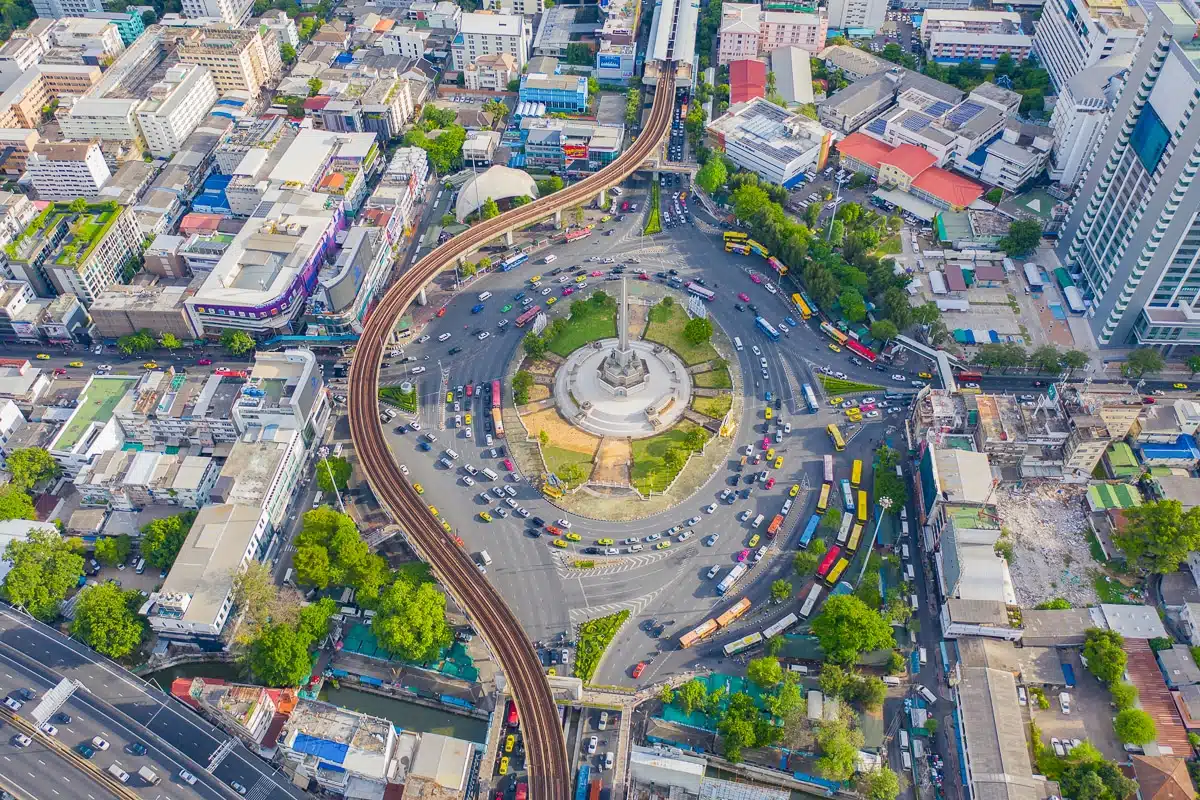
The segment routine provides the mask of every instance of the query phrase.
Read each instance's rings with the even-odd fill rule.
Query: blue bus
[[[854,493],[851,487],[851,482],[847,479],[840,480],[840,486],[843,498],[844,507],[847,512],[853,512],[855,509],[855,500]]]
[[[806,405],[808,409],[809,413],[817,413],[819,407],[813,390],[810,384],[806,383],[802,385],[802,391]]]
[[[813,514],[806,525],[798,544],[800,549],[805,549],[809,546],[818,527],[821,519],[820,514]]]
[[[801,290],[800,295],[803,300],[813,314],[817,314],[819,310],[816,304],[811,299],[807,292]]]
[[[778,341],[780,337],[779,332],[764,318],[760,316],[755,319],[756,326],[773,341]]]
[[[907,393],[904,393],[892,391],[886,391],[884,396],[886,400],[900,399],[908,397]]]
[[[524,263],[528,260],[528,255],[524,253],[518,253],[502,261],[501,268],[500,268],[502,272],[507,272]]]
[[[584,764],[578,768],[575,796],[575,800],[585,800],[588,796],[590,772],[590,765]]]

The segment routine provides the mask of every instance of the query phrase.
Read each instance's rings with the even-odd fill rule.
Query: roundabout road
[[[425,488],[424,501],[437,507],[473,553],[486,548],[493,561],[486,575],[514,611],[530,638],[548,643],[586,619],[629,608],[634,616],[613,644],[593,681],[602,685],[647,684],[673,673],[718,664],[720,647],[677,650],[677,636],[743,593],[764,609],[771,581],[794,576],[790,556],[795,542],[780,539],[767,559],[752,569],[736,591],[721,599],[707,573],[715,565],[725,574],[755,532],[738,518],[745,511],[770,517],[778,513],[793,483],[820,488],[822,455],[833,451],[824,429],[830,421],[845,422],[844,416],[829,409],[809,415],[799,392],[810,362],[833,367],[865,382],[887,381],[888,374],[851,366],[844,355],[834,355],[819,332],[802,326],[774,344],[756,329],[753,312],[734,310],[738,292],[746,292],[762,314],[776,323],[788,313],[781,298],[752,283],[742,269],[765,267],[762,261],[726,254],[711,225],[678,227],[652,238],[640,237],[641,214],[628,214],[611,235],[599,235],[543,252],[530,264],[475,280],[447,304],[447,313],[421,332],[430,339],[405,346],[405,354],[429,370],[416,378],[422,402],[419,416],[423,432],[434,431],[439,440],[431,452],[419,451],[417,434],[386,431],[394,455]],[[467,488],[463,464],[493,468],[517,493],[517,504],[549,523],[564,516],[520,475],[504,472],[500,458],[488,458],[483,419],[489,416],[490,392],[469,399],[455,396],[472,415],[472,428],[440,428],[455,415],[445,402],[442,369],[451,388],[468,383],[487,385],[501,376],[525,332],[496,326],[502,318],[514,319],[520,307],[514,296],[529,289],[528,278],[556,267],[610,268],[584,259],[603,255],[630,266],[625,275],[678,269],[682,278],[703,277],[718,296],[709,311],[730,338],[740,337],[744,408],[734,443],[738,449],[763,439],[766,389],[783,399],[782,415],[794,428],[775,449],[786,459],[772,491],[755,484],[750,498],[703,513],[737,474],[735,457],[724,463],[696,494],[669,511],[628,523],[590,521],[567,515],[584,540],[563,551],[550,546],[551,537],[533,538],[526,521],[516,516],[496,517],[497,499],[484,503],[478,494],[494,485],[484,479]],[[698,515],[694,537],[667,550],[624,554],[623,539],[661,533]],[[866,426],[837,458],[838,475],[847,475],[852,458],[870,459],[888,417]],[[595,558],[601,566],[587,571],[570,566],[582,549],[605,537],[615,539],[623,554],[613,558]],[[788,522],[807,519],[815,502],[815,491],[801,491]],[[404,366],[396,358],[381,378],[390,385],[404,380]],[[438,456],[448,446],[462,456],[449,471],[438,465]],[[640,625],[651,618],[668,625],[659,639],[642,630]],[[587,293],[599,287],[615,295],[620,284],[590,277]],[[551,316],[569,314],[569,300],[562,298],[548,310]],[[481,313],[469,313],[483,290],[493,293]],[[644,202],[645,180],[621,198]],[[762,382],[755,345],[768,361],[769,381]],[[642,660],[652,661],[637,682],[630,678],[633,665]],[[548,251],[559,256],[553,266],[540,263]],[[713,532],[721,535],[713,548],[702,543]],[[481,328],[491,334],[482,342],[470,334]],[[484,509],[494,516],[490,524],[478,519]],[[499,312],[508,302],[515,305],[506,315]],[[542,306],[546,298],[531,293]]]

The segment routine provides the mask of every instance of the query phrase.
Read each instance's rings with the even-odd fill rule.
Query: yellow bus
[[[827,511],[832,487],[830,482],[825,482],[822,485],[815,514],[823,514]]]
[[[843,557],[839,559],[837,563],[825,578],[826,583],[832,588],[850,564],[849,560]]]
[[[812,315],[811,309],[801,294],[795,293],[792,296],[793,303],[796,305],[802,320],[809,320]]]
[[[856,552],[861,541],[862,535],[864,529],[862,524],[855,524],[850,535],[846,548],[848,553],[852,553]]]
[[[725,231],[723,234],[723,238],[725,242],[741,242],[746,240],[749,238],[747,233],[738,231]]]
[[[864,490],[858,490],[857,495],[856,510],[858,522],[865,524],[868,516],[867,497],[867,492]]]
[[[844,450],[845,446],[845,443],[839,430],[836,424],[831,423],[827,427],[827,432],[832,441],[836,451],[840,452]]]
[[[852,467],[851,484],[857,488],[861,482],[863,461],[860,458],[853,461]]]

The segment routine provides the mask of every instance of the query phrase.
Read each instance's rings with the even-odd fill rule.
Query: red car
[[[1142,400],[1143,404],[1155,404],[1156,401],[1154,397],[1146,396]]]
[[[514,467],[510,459],[504,459],[502,463],[505,469],[510,472],[514,470]]]
[[[737,557],[738,563],[746,561],[750,554],[750,549],[744,549],[740,551]]]
[[[632,678],[640,678],[646,666],[646,662],[639,662],[634,668],[632,674]]]
[[[55,368],[53,372],[55,376],[56,375],[66,375],[68,371],[64,368]]]
[[[439,318],[444,316],[447,310],[445,306],[442,307],[437,310],[436,315]]]
[[[467,397],[471,397],[473,394],[473,384],[467,384],[465,388],[465,392]]]
[[[860,411],[865,412],[875,410],[877,406],[875,403],[866,403],[860,406]]]
[[[738,294],[738,299],[744,302],[750,302],[750,297],[745,293],[743,292]]]
[[[562,296],[569,296],[575,291],[574,287],[567,287],[562,290]]]
[[[771,442],[770,437],[764,435],[761,446],[763,450],[768,450],[771,446]]]
[[[768,490],[772,489],[776,482],[776,478],[772,477],[767,480],[765,487]]]
[[[603,272],[599,270],[598,270],[590,272],[592,278],[593,277],[599,277],[603,276]]]
[[[511,727],[518,727],[519,721],[517,707],[512,699],[507,700],[506,724]]]
[[[549,535],[556,537],[563,533],[562,529],[554,525],[547,525],[546,530]]]
[[[648,281],[651,279],[647,272],[643,272],[638,275],[638,280]]]
[[[621,212],[627,212],[630,207],[630,201],[624,201],[621,205]]]
[[[758,284],[762,284],[762,277],[756,274],[751,274],[750,278],[754,283]]]
[[[207,366],[213,363],[211,359],[207,358],[201,358],[197,360],[197,365],[203,366]]]

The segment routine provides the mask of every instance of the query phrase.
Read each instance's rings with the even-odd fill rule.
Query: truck
[[[143,766],[139,768],[137,775],[149,785],[155,785],[159,783],[161,779],[155,772],[146,766]]]
[[[112,776],[122,783],[127,783],[130,775],[122,769],[119,763],[115,762],[109,766],[107,770]]]

